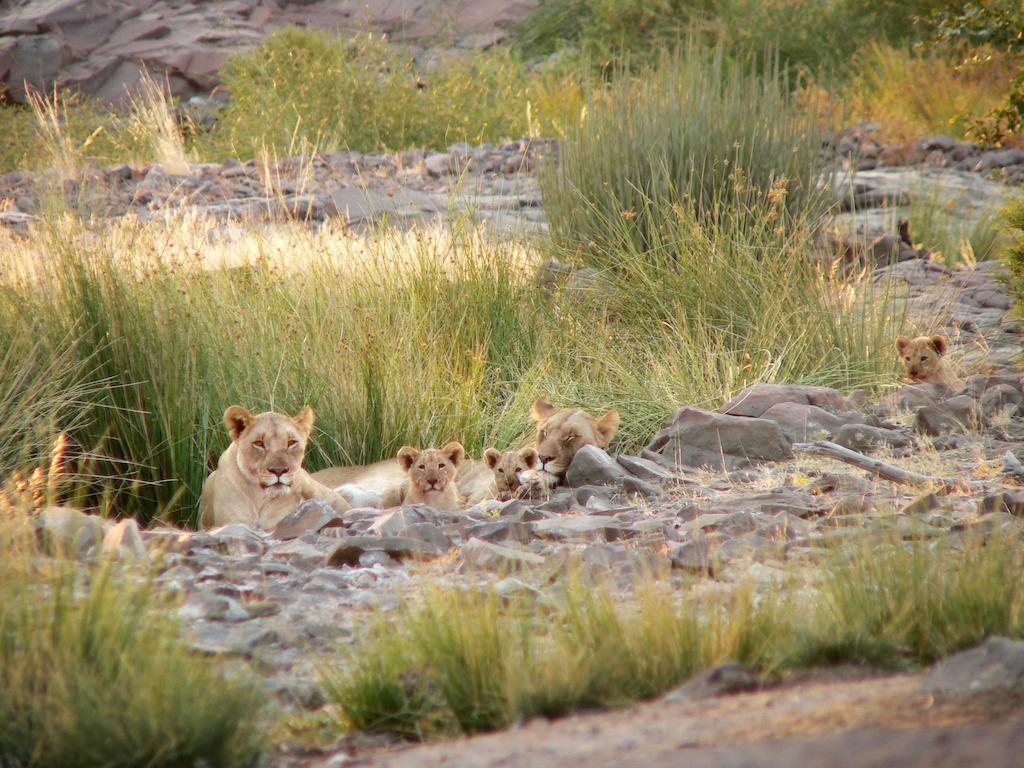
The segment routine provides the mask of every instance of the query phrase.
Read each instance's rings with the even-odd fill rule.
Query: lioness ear
[[[239,405],[232,405],[226,409],[223,419],[229,434],[233,440],[237,440],[247,427],[251,424],[255,417],[250,411]]]
[[[500,460],[501,456],[500,452],[493,448],[487,448],[483,455],[484,461],[488,468],[493,470],[497,465]]]
[[[296,425],[307,437],[311,434],[315,418],[315,412],[313,408],[309,406],[305,406],[293,419]]]
[[[947,351],[947,344],[946,340],[943,336],[938,335],[932,336],[930,340],[937,353],[941,356],[945,355]]]
[[[549,402],[547,396],[543,395],[535,400],[531,407],[531,416],[535,422],[539,422],[543,421],[552,415],[556,410],[554,406]]]
[[[451,442],[442,447],[442,453],[449,458],[453,465],[457,466],[463,459],[465,455],[465,451],[462,445],[457,442]]]
[[[519,450],[518,453],[523,460],[527,467],[531,469],[535,468],[539,461],[539,455],[536,449],[532,447],[526,447]]]
[[[899,354],[903,354],[906,348],[910,343],[910,339],[904,336],[898,336],[895,341],[895,347]]]
[[[610,410],[601,417],[595,424],[598,440],[598,446],[603,448],[608,445],[618,428],[620,423],[620,417],[616,410]]]
[[[414,462],[416,461],[420,454],[419,450],[410,446],[403,446],[399,451],[397,455],[398,460],[404,471],[408,471]]]

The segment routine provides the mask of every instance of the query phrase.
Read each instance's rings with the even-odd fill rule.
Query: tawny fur
[[[963,382],[952,371],[946,358],[947,344],[945,337],[936,336],[920,336],[912,339],[902,336],[898,337],[895,342],[896,349],[900,356],[904,375],[910,383],[927,383],[941,385],[957,391],[963,387]]]
[[[314,480],[302,466],[307,442],[313,426],[315,415],[312,408],[304,408],[295,418],[275,412],[266,412],[255,415],[239,405],[234,405],[225,410],[224,419],[232,442],[219,458],[217,468],[205,480],[200,501],[200,524],[206,528],[237,522],[264,529],[272,529],[282,519],[293,512],[302,501],[316,499],[323,501],[341,514],[350,508],[347,501],[333,490]]]
[[[607,446],[616,433],[620,423],[618,411],[610,410],[598,419],[579,409],[557,409],[542,395],[531,405],[531,415],[537,426],[535,448],[538,454],[538,464],[536,468],[524,471],[520,477],[525,486],[535,490],[548,490],[562,481],[569,466],[577,451],[588,444],[603,448]]]
[[[484,454],[484,462],[493,474],[492,488],[494,497],[502,501],[514,498],[523,486],[522,475],[525,471],[537,469],[538,463],[538,455],[535,448],[529,446],[518,450],[511,450],[500,452],[493,448],[487,449]]]
[[[410,446],[404,446],[399,452],[397,458],[407,476],[401,499],[401,504],[425,504],[441,511],[457,511],[464,504],[455,481],[458,466],[465,460],[465,452],[462,445],[452,441],[440,449],[429,448],[421,450]]]

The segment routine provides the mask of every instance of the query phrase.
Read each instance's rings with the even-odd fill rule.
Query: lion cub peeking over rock
[[[421,450],[405,445],[398,453],[398,461],[408,476],[401,493],[400,504],[424,504],[446,512],[457,511],[461,506],[463,501],[458,491],[455,480],[457,470],[465,457],[464,447],[458,442],[452,442],[439,449],[429,448]]]
[[[223,420],[233,441],[220,457],[216,468],[205,481],[200,500],[200,522],[203,527],[221,526],[230,523],[240,523],[264,529],[273,529],[280,520],[293,512],[302,501],[316,499],[326,503],[340,514],[351,508],[342,496],[313,479],[302,466],[306,446],[316,416],[312,408],[306,407],[295,418],[275,412],[266,412],[255,415],[240,405],[232,405],[225,412]]]
[[[556,486],[563,478],[577,452],[586,445],[593,445],[604,449],[614,436],[620,424],[619,414],[614,410],[609,411],[599,418],[595,418],[579,409],[557,409],[542,395],[531,406],[531,415],[537,426],[535,446],[538,456],[538,466],[520,473],[521,482],[533,492],[550,490]]]
[[[895,342],[895,347],[900,355],[905,377],[912,383],[921,383],[938,384],[957,391],[963,387],[963,382],[952,372],[945,357],[947,350],[947,343],[944,337],[936,335],[934,336],[921,336],[911,339],[900,335]]]
[[[522,474],[529,470],[536,471],[539,464],[539,457],[536,449],[532,447],[526,447],[518,450],[508,450],[503,453],[493,448],[488,448],[484,454],[484,462],[493,474],[493,489],[494,497],[500,501],[509,501],[518,495],[523,487]]]

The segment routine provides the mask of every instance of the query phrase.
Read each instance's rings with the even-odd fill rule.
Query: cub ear
[[[312,432],[313,425],[315,420],[315,412],[313,408],[307,405],[292,419],[298,428],[308,437]]]
[[[931,337],[930,341],[937,353],[941,356],[946,355],[948,347],[946,339],[940,335],[936,335]]]
[[[533,469],[536,467],[539,462],[539,455],[537,451],[534,447],[524,447],[519,450],[518,453],[528,468]]]
[[[556,408],[550,403],[546,395],[542,395],[535,400],[531,407],[530,413],[533,420],[537,422],[542,422],[556,412]]]
[[[226,409],[223,419],[229,434],[233,440],[237,440],[253,421],[255,417],[252,413],[245,408],[239,405],[232,405]]]
[[[397,455],[398,460],[404,471],[408,471],[412,465],[418,458],[420,454],[419,450],[411,446],[402,446]]]
[[[903,336],[898,336],[895,340],[895,347],[899,354],[903,354],[906,348],[910,343],[910,338]]]
[[[493,470],[497,465],[501,457],[501,453],[493,448],[489,448],[484,451],[483,457],[484,461],[488,468]]]
[[[447,456],[453,465],[458,466],[465,456],[465,451],[463,446],[457,442],[451,442],[442,447],[442,453]]]
[[[620,416],[616,410],[610,410],[601,417],[595,424],[598,440],[598,447],[606,447],[617,431],[620,424]]]

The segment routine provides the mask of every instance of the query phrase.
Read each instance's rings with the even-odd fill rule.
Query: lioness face
[[[911,339],[901,336],[896,339],[895,346],[901,357],[901,361],[906,378],[913,383],[942,383],[942,373],[946,367],[943,358],[947,350],[946,340],[941,336],[922,336]]]
[[[538,468],[553,476],[563,477],[577,451],[588,444],[603,448],[607,446],[619,427],[620,419],[618,412],[612,409],[597,419],[578,409],[557,410],[545,397],[540,397],[531,406],[531,416],[537,425],[536,446],[539,464]]]
[[[242,474],[260,487],[267,494],[287,493],[290,489],[296,472],[301,468],[307,441],[313,426],[315,415],[312,408],[306,407],[294,418],[276,412],[267,412],[255,415],[239,405],[234,405],[225,410],[224,419],[228,431],[236,445],[237,464]]]
[[[526,447],[518,450],[510,450],[503,453],[491,448],[487,449],[484,454],[484,462],[493,471],[496,499],[503,501],[512,499],[521,485],[521,474],[526,470],[539,467],[538,453],[534,447]]]
[[[408,475],[410,483],[423,494],[444,492],[454,480],[457,467],[464,457],[465,453],[462,445],[456,442],[452,442],[439,449],[430,448],[421,450],[408,446],[403,447],[398,454],[399,463]]]

